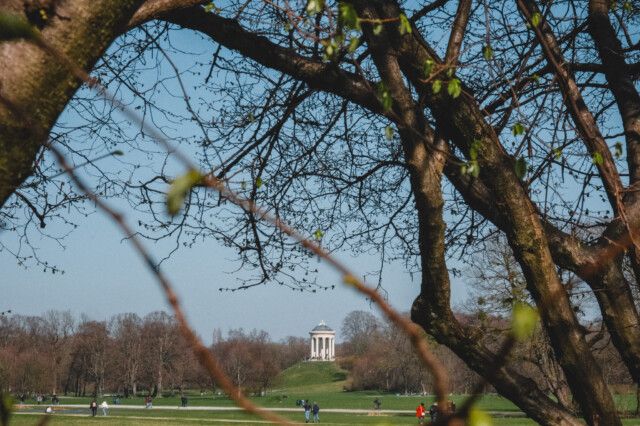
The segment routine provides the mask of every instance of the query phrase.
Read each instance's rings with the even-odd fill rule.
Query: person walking
[[[90,404],[90,408],[92,416],[93,417],[95,417],[97,413],[97,410],[98,406],[96,401],[94,399]]]
[[[430,406],[429,411],[430,417],[432,422],[436,421],[438,417],[438,402],[435,402]]]
[[[106,401],[107,400],[103,400],[103,401],[100,405],[101,410],[102,408],[103,416],[107,416],[108,415],[108,411],[109,407]]]
[[[311,409],[312,408],[306,399],[303,405],[305,419],[305,423],[309,423],[310,419]]]
[[[373,402],[374,406],[374,410],[377,412],[379,412],[381,407],[382,402],[379,398],[375,398]]]
[[[418,420],[418,424],[422,425],[423,423],[424,425],[425,413],[425,407],[424,403],[420,403],[416,409],[416,416]]]
[[[314,401],[312,409],[313,417],[313,422],[315,423],[319,423],[319,408],[318,404]]]

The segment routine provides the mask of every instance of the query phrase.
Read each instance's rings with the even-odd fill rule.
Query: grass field
[[[338,368],[335,363],[315,362],[317,363],[300,363],[284,371],[280,376],[267,396],[250,398],[257,404],[269,408],[295,407],[295,401],[299,399],[307,399],[318,402],[322,408],[338,408],[371,409],[373,405],[373,400],[377,398],[382,400],[382,409],[398,409],[413,410],[420,402],[431,403],[434,397],[397,395],[372,391],[345,392],[343,389],[346,384],[346,372]],[[214,395],[210,392],[204,395],[194,394],[189,395],[189,406],[233,406],[234,402],[225,396]],[[494,395],[485,395],[479,403],[480,408],[490,411],[519,411],[517,407],[504,398]],[[181,398],[177,395],[172,397],[155,398],[153,404],[159,406],[170,406],[179,407]],[[62,404],[84,404],[89,405],[91,398],[60,397]],[[123,399],[121,404],[134,405],[144,405],[144,397]],[[464,399],[464,394],[451,397],[457,404]],[[110,404],[111,398],[104,398]]]
[[[108,417],[100,417],[53,415],[50,420],[49,425],[119,425],[127,426],[144,425],[159,425],[163,426],[184,425],[219,425],[223,424],[232,425],[264,425],[265,422],[243,413],[209,413],[197,412],[195,416],[186,415],[186,411],[180,412],[171,410],[154,416],[150,412],[124,413],[114,413]],[[375,425],[384,426],[388,425],[401,426],[418,424],[414,417],[409,415],[401,416],[372,416],[348,414],[328,413],[321,416],[321,424],[328,425]],[[531,420],[522,418],[494,418],[492,423],[496,426],[533,426],[537,424]],[[21,426],[34,425],[41,419],[40,415],[20,415],[13,416],[11,424]],[[299,424],[304,424],[303,415],[290,413],[283,416]],[[626,426],[640,426],[640,419],[625,419],[622,423]]]
[[[337,425],[413,425],[418,424],[412,414],[385,414],[378,416],[366,414],[322,412],[323,409],[372,409],[374,398],[382,399],[382,410],[413,410],[422,400],[428,405],[433,401],[433,397],[398,395],[364,391],[356,392],[345,392],[346,372],[341,370],[333,363],[300,363],[282,373],[267,396],[251,398],[256,404],[274,409],[297,409],[292,412],[278,412],[281,416],[304,425],[303,411],[294,404],[297,399],[307,399],[318,402],[321,408],[321,423]],[[115,425],[197,425],[218,424],[259,425],[265,423],[258,418],[240,411],[194,411],[178,409],[181,398],[177,395],[154,399],[154,407],[176,407],[176,409],[127,409],[111,405],[109,417],[98,416],[92,419],[88,414],[88,406],[92,398],[71,398],[61,397],[61,404],[80,404],[87,408],[75,408],[63,409],[51,416],[49,425],[88,425],[92,424]],[[509,414],[519,411],[510,401],[495,395],[485,395],[477,406],[486,411]],[[189,407],[231,407],[234,403],[224,396],[194,393],[189,395]],[[46,405],[24,409],[12,417],[11,425],[33,425],[37,423]],[[536,423],[525,418],[504,418],[496,414],[493,421],[496,426],[530,426]],[[615,397],[622,411],[628,412],[635,409],[635,395]],[[144,405],[143,398],[122,399],[122,405]],[[625,419],[624,424],[630,426],[640,426],[640,419]],[[456,395],[451,398],[459,404],[464,399],[465,395]],[[111,403],[110,397],[99,399]]]

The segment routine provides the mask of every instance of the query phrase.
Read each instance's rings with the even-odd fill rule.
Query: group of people
[[[19,400],[21,404],[24,404],[26,400],[30,397],[39,405],[48,401],[48,396],[40,393],[30,395],[26,393],[22,393],[17,395],[17,399]],[[51,405],[58,405],[60,401],[57,395],[53,394],[51,397]]]
[[[438,406],[438,402],[434,402],[427,411],[424,402],[421,402],[416,409],[416,416],[418,419],[418,424],[424,424],[425,420],[427,414],[429,414],[431,423],[438,420],[438,416],[443,412],[442,408]],[[455,403],[452,401],[448,401],[444,413],[454,413],[456,409]]]
[[[313,423],[319,423],[319,411],[320,409],[318,404],[314,401],[311,405],[308,400],[300,400],[301,404],[304,410],[305,423],[309,423],[311,419],[311,414],[313,414]]]
[[[94,400],[90,403],[90,407],[91,414],[94,418],[96,416],[98,408],[102,408],[103,416],[107,416],[108,414],[109,407],[106,401],[104,401],[98,406],[97,402],[98,401]]]

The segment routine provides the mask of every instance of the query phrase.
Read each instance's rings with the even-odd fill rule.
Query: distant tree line
[[[40,316],[0,315],[0,390],[29,395],[34,394],[84,396],[116,393],[126,397],[134,395],[160,396],[188,390],[216,390],[216,385],[202,369],[181,337],[174,318],[165,312],[154,312],[142,317],[132,313],[116,315],[107,321],[96,321],[83,316],[77,321],[70,312],[50,311]],[[415,393],[430,394],[434,392],[432,378],[419,360],[406,336],[368,311],[353,311],[346,316],[342,324],[337,351],[338,363],[349,372],[345,390],[374,390],[406,394]],[[275,343],[265,331],[230,330],[225,337],[220,329],[215,329],[211,349],[235,385],[249,394],[262,395],[274,387],[274,380],[282,370],[308,357],[308,339],[300,337],[288,337]],[[531,340],[517,346],[511,355],[510,362],[529,375],[547,392],[568,407],[573,405],[568,385],[545,334],[539,329]],[[500,296],[480,287],[482,298],[465,307],[465,313],[457,313],[457,320],[476,333],[471,337],[496,350],[510,326],[495,303]],[[612,346],[606,328],[597,323],[592,326],[590,343],[595,357],[605,366],[603,372],[608,385],[629,391],[633,382],[619,356]],[[452,393],[469,393],[482,379],[445,346],[432,341],[431,346],[449,372]],[[485,391],[494,391],[488,384]]]
[[[414,393],[433,394],[434,390],[431,376],[419,360],[406,336],[394,327],[366,311],[352,311],[343,322],[341,332],[342,343],[339,348],[339,361],[341,366],[350,371],[347,390],[376,390],[406,394]],[[567,406],[574,406],[566,380],[545,334],[539,328],[531,340],[517,346],[511,356],[511,363],[534,379],[548,393]],[[595,357],[606,367],[603,371],[607,384],[617,390],[627,392],[632,389],[633,381],[618,354],[612,346],[606,329],[598,322],[592,326],[593,331],[590,343]],[[456,319],[474,332],[473,338],[492,348],[497,349],[509,328],[509,322],[486,306],[486,301],[479,306],[468,306],[467,313],[456,313]],[[447,347],[431,340],[431,346],[447,370],[451,381],[450,388],[453,393],[470,393],[482,379],[475,373]],[[488,384],[484,390],[490,392],[495,390]]]
[[[142,318],[134,313],[119,314],[106,321],[95,321],[84,316],[77,320],[68,312],[50,311],[41,316],[0,315],[0,390],[29,395],[35,394],[84,396],[114,393],[127,397],[138,394],[157,396],[180,392],[185,389],[213,390],[215,385],[196,360],[180,334],[175,319],[165,312],[153,312]],[[307,353],[307,343],[303,338],[289,337],[278,343],[272,341],[265,331],[246,332],[240,329],[230,331],[225,339],[219,330],[215,331],[211,350],[218,355],[226,372],[239,387],[249,393],[264,393],[281,370],[303,359]]]

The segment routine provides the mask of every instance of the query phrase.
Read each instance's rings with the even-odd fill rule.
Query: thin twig
[[[252,213],[261,220],[269,222],[298,242],[309,251],[326,260],[331,266],[342,274],[345,283],[350,285],[376,303],[388,319],[406,333],[420,358],[433,375],[435,392],[439,401],[445,402],[448,391],[448,377],[445,368],[427,346],[424,336],[416,325],[393,309],[376,290],[368,287],[346,267],[318,244],[310,240],[278,218],[270,215],[250,200],[242,199],[220,180],[210,175],[204,178],[203,185],[216,190],[226,199]],[[61,153],[48,142],[45,146],[52,150],[58,161],[78,187],[101,209],[115,221],[132,243],[160,284],[168,301],[173,309],[183,334],[200,362],[236,403],[249,412],[278,423],[289,424],[287,420],[254,405],[231,382],[221,369],[217,361],[202,343],[189,326],[170,283],[121,215],[106,204],[79,179]],[[54,56],[70,69],[74,75],[107,100],[119,108],[124,115],[138,123],[171,154],[175,155],[180,162],[189,169],[198,170],[189,158],[174,147],[168,139],[158,131],[150,126],[133,111],[110,94],[105,87],[79,67],[63,52],[51,46],[39,35],[36,44]]]
[[[141,257],[162,288],[166,298],[173,310],[181,332],[200,363],[215,381],[228,395],[239,406],[248,412],[259,416],[266,420],[281,424],[293,424],[288,420],[270,411],[257,406],[244,396],[240,389],[235,386],[223,371],[218,361],[204,345],[192,330],[187,321],[172,285],[143,245],[136,234],[127,223],[122,215],[109,206],[88,187],[75,173],[72,167],[58,149],[48,143],[46,147],[51,150],[59,163],[79,189],[116,223]]]
[[[319,244],[305,237],[299,232],[278,218],[271,215],[256,205],[253,201],[241,198],[226,186],[223,181],[208,175],[203,181],[203,185],[216,190],[224,198],[246,210],[251,212],[259,219],[270,223],[287,235],[301,244],[304,248],[328,262],[331,266],[341,274],[345,283],[352,286],[357,290],[371,299],[381,310],[388,319],[402,330],[410,339],[421,360],[434,376],[434,386],[438,400],[445,401],[448,390],[448,379],[445,368],[429,349],[418,326],[400,314],[374,289],[367,286],[344,264],[338,260]]]

